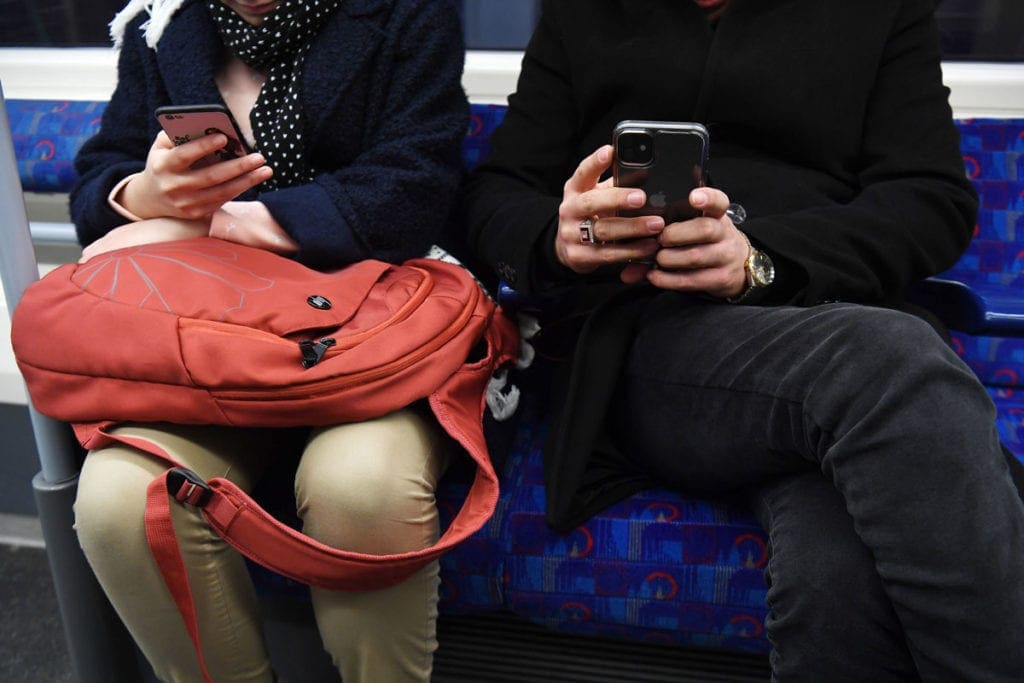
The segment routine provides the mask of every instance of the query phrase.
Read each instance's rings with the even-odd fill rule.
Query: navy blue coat
[[[462,177],[461,145],[468,123],[468,105],[461,84],[464,50],[457,9],[448,0],[346,0],[317,35],[305,60],[301,86],[305,152],[313,167],[329,169],[307,184],[262,193],[248,192],[242,199],[259,199],[301,247],[296,259],[316,268],[330,268],[370,257],[396,262],[422,253],[439,240]],[[105,111],[100,132],[83,146],[75,162],[81,178],[71,194],[71,213],[81,244],[87,245],[126,221],[109,207],[107,197],[113,186],[127,175],[141,171],[159,127],[153,113],[161,105],[224,103],[214,79],[223,61],[224,46],[203,2],[187,0],[165,31],[155,51],[146,46],[139,28],[145,12],[128,25],[118,64],[118,85]]]

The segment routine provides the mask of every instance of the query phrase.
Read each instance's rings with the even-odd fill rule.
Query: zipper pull
[[[302,356],[302,366],[307,369],[317,365],[322,359],[327,350],[336,344],[335,338],[323,338],[318,341],[308,340],[298,342]]]

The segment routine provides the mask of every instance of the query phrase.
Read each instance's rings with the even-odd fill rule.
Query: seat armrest
[[[956,280],[934,277],[915,285],[908,295],[911,301],[932,311],[951,329],[974,335],[1016,337],[1024,337],[1024,298],[1019,291],[1005,285],[982,283],[969,284]]]

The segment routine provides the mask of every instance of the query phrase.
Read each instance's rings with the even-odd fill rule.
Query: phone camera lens
[[[617,147],[618,158],[622,164],[632,166],[648,166],[654,161],[654,148],[653,139],[649,133],[643,132],[624,132],[619,135]]]

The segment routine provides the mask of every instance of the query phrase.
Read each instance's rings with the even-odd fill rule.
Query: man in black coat
[[[570,359],[553,367],[559,410],[545,452],[548,520],[557,529],[570,529],[601,508],[652,482],[698,495],[741,494],[751,503],[771,537],[768,628],[774,673],[780,680],[1021,680],[1024,676],[1024,510],[994,428],[994,407],[975,377],[903,297],[907,285],[952,266],[970,240],[978,202],[964,171],[940,67],[933,0],[563,0],[545,4],[504,123],[493,137],[494,154],[471,178],[465,201],[470,239],[478,255],[513,286],[583,320]],[[624,119],[701,121],[711,132],[708,186],[689,195],[698,218],[674,222],[619,213],[643,206],[649,197],[610,181],[612,129]],[[543,344],[570,324],[542,330]]]

